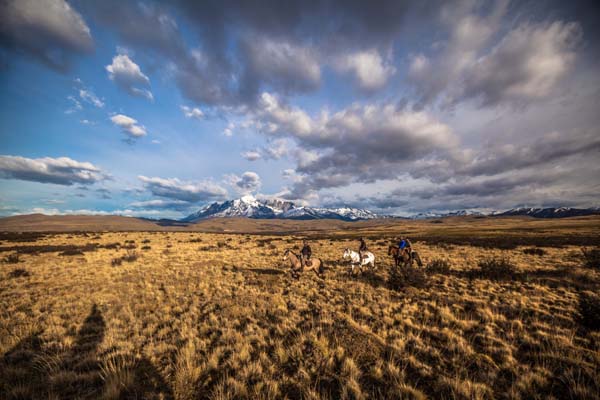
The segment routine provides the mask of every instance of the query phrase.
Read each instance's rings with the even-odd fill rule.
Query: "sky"
[[[592,1],[373,1],[345,0],[307,1],[293,0],[121,1],[7,0],[0,5],[0,214],[114,214],[160,218],[182,218],[206,204],[251,194],[262,199],[279,198],[310,206],[354,206],[389,215],[466,210],[492,211],[520,207],[596,207],[600,196],[600,37],[597,6]]]

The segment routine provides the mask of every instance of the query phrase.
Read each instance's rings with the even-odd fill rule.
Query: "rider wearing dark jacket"
[[[368,248],[364,239],[365,238],[360,238],[360,245],[359,250],[358,252],[360,256],[360,260],[361,264],[364,256],[364,252],[368,252]]]
[[[301,264],[303,268],[307,262],[305,261],[309,261],[312,254],[312,251],[306,240],[303,240],[303,247],[301,251]]]

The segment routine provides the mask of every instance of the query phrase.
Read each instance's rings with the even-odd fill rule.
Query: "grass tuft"
[[[582,249],[582,251],[584,262],[584,267],[592,269],[600,270],[600,248],[589,249]]]
[[[431,273],[444,274],[448,274],[450,271],[450,264],[448,260],[439,258],[437,258],[430,261],[427,265],[427,271]]]
[[[19,258],[19,254],[17,253],[14,253],[7,255],[3,260],[4,263],[13,264],[19,263],[20,259]]]

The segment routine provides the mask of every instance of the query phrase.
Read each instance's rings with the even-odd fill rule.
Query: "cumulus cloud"
[[[249,161],[255,161],[259,159],[272,160],[278,160],[290,154],[291,152],[289,141],[285,139],[273,139],[275,140],[270,140],[268,144],[258,149],[246,151],[241,153],[242,157]]]
[[[0,44],[28,55],[56,70],[64,71],[69,67],[71,55],[87,53],[93,50],[93,41],[89,28],[81,15],[64,0],[7,0],[0,2]]]
[[[253,96],[259,91],[261,82],[286,92],[295,91],[302,92],[316,89],[319,85],[321,76],[319,63],[316,52],[308,47],[298,45],[290,42],[274,40],[266,37],[252,37],[242,41],[242,53],[246,63],[241,86],[247,96]]]
[[[260,152],[256,150],[251,150],[243,152],[242,151],[241,156],[244,158],[249,161],[255,161],[261,158],[262,157]]]
[[[153,98],[152,92],[148,89],[150,85],[150,79],[142,72],[140,67],[126,54],[119,54],[114,57],[111,64],[105,67],[109,74],[109,78],[115,82],[119,87],[131,95],[142,97],[152,100]]]
[[[364,51],[339,56],[334,64],[335,68],[342,72],[349,73],[353,75],[359,88],[365,91],[371,92],[382,88],[386,83],[390,77],[394,74],[396,70],[394,66],[384,60],[376,49]]]
[[[257,173],[251,171],[247,171],[240,176],[232,174],[226,176],[226,181],[237,191],[243,193],[250,193],[255,192],[259,190],[262,184],[260,177]]]
[[[575,59],[575,47],[581,38],[581,29],[577,23],[564,23],[559,21],[551,24],[534,25],[530,24],[524,24],[509,32],[497,46],[490,53],[479,60],[469,72],[466,78],[462,96],[467,98],[471,97],[480,98],[484,105],[491,105],[503,102],[525,102],[546,97],[571,67]]]
[[[172,72],[179,88],[185,97],[204,106],[253,106],[262,91],[280,91],[287,94],[304,93],[318,89],[321,81],[320,64],[328,57],[339,54],[354,54],[365,49],[389,49],[402,28],[408,15],[428,17],[437,9],[437,0],[424,5],[386,0],[377,4],[331,0],[311,2],[310,6],[302,1],[260,3],[236,0],[227,2],[211,1],[199,3],[185,0],[173,3],[126,3],[108,0],[85,3],[86,15],[93,15],[97,21],[114,29],[122,41],[130,46],[152,51],[169,61],[173,67]],[[367,87],[378,86],[391,72],[391,66],[369,53],[365,60],[352,63]],[[183,16],[200,38],[194,48],[189,48],[173,15]],[[376,72],[377,78],[372,80],[362,72],[367,70]],[[118,5],[119,13],[113,11]]]
[[[50,183],[62,185],[84,184],[85,185],[93,184],[108,178],[99,168],[88,162],[80,162],[67,157],[52,158],[48,157],[45,158],[33,159],[17,156],[0,156],[0,178],[5,179],[14,179],[44,183]]]
[[[270,136],[287,136],[297,140],[300,150],[298,172],[311,175],[309,179],[317,186],[323,187],[343,185],[354,180],[371,180],[397,174],[394,165],[424,157],[437,153],[451,153],[459,142],[450,127],[436,120],[424,112],[416,112],[398,108],[393,104],[369,105],[365,106],[354,105],[333,114],[323,113],[314,119],[302,110],[282,104],[274,95],[263,94],[263,107],[258,113],[258,125],[262,132]]]
[[[228,192],[220,186],[210,181],[192,182],[185,182],[175,178],[170,178],[166,179],[157,177],[151,177],[139,176],[138,178],[143,182],[145,189],[149,191],[154,195],[160,197],[189,202],[199,202],[225,198]]]
[[[200,120],[204,117],[204,114],[199,108],[195,107],[191,107],[184,105],[180,106],[180,107],[183,113],[186,118],[191,118],[195,119]]]
[[[433,102],[443,93],[449,90],[451,86],[461,81],[463,76],[476,62],[480,51],[487,45],[500,28],[502,19],[506,12],[508,1],[501,0],[493,3],[487,13],[481,12],[482,5],[474,2],[467,2],[456,4],[447,3],[441,10],[440,18],[443,25],[449,28],[448,38],[433,50],[430,56],[420,53],[413,55],[409,69],[409,77],[417,88],[419,99],[421,105]]]
[[[125,115],[121,114],[116,114],[110,118],[113,124],[121,128],[122,132],[128,136],[128,139],[132,140],[146,135],[146,128],[138,124],[137,120]]]

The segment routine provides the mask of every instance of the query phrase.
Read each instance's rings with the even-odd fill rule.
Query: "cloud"
[[[581,162],[583,156],[588,155],[594,156],[600,149],[600,137],[594,132],[566,135],[562,135],[557,132],[553,132],[526,144],[511,144],[486,148],[482,149],[472,161],[461,166],[456,172],[460,174],[473,176],[486,175],[493,175],[504,172],[530,167],[539,167],[546,164],[550,164],[569,157],[578,156]]]
[[[80,14],[75,10],[65,0],[7,0],[0,2],[0,45],[13,49],[21,53],[28,55],[54,69],[63,72],[68,69],[72,55],[92,52],[94,45],[90,30]]]
[[[45,158],[33,159],[17,156],[0,156],[0,178],[5,179],[13,179],[45,183],[50,183],[64,185],[82,184],[86,185],[93,184],[108,178],[99,168],[88,162],[80,162],[67,157],[53,158],[47,157]]]
[[[242,76],[241,90],[245,96],[254,97],[260,89],[261,83],[286,92],[303,92],[315,90],[319,86],[321,77],[319,62],[316,52],[310,48],[293,43],[265,37],[248,37],[241,42],[241,52],[245,62],[245,70]]]
[[[226,181],[232,186],[239,192],[244,193],[248,193],[255,192],[259,190],[262,184],[260,177],[257,173],[248,171],[239,176],[233,174],[226,176]]]
[[[366,51],[362,51],[345,55],[339,56],[334,63],[335,68],[342,72],[349,73],[353,75],[356,81],[357,86],[361,89],[368,92],[372,92],[382,88],[387,82],[390,77],[395,73],[396,69],[388,62],[384,61],[379,53],[376,49]]]
[[[137,123],[137,120],[122,114],[118,114],[109,118],[113,123],[113,124],[121,128],[122,132],[128,136],[130,140],[136,139],[146,135],[146,129],[142,126]]]
[[[120,54],[113,57],[112,64],[106,66],[110,79],[114,81],[119,87],[131,95],[140,97],[144,97],[150,100],[153,100],[153,95],[151,91],[146,88],[150,88],[150,79],[143,73],[138,65],[130,59],[127,54]]]
[[[86,15],[92,15],[98,23],[113,28],[122,42],[132,47],[156,53],[169,62],[178,87],[185,97],[203,106],[232,107],[253,106],[262,91],[280,91],[288,95],[311,92],[320,88],[322,60],[340,54],[353,54],[365,51],[370,54],[392,48],[393,41],[402,29],[408,16],[428,18],[439,8],[437,0],[426,4],[415,4],[386,0],[373,4],[354,2],[321,0],[308,4],[299,0],[282,3],[273,2],[265,3],[236,0],[224,2],[210,0],[201,4],[185,0],[173,3],[148,3],[136,2],[126,3],[107,0],[85,3]],[[364,65],[373,60],[370,66],[357,68],[366,87],[381,85],[382,79],[390,74],[392,67],[369,55],[364,62],[352,65]],[[181,16],[195,31],[199,38],[190,49],[173,15]],[[375,71],[378,79],[372,80],[361,71]],[[113,11],[118,7],[119,13]]]
[[[102,188],[98,188],[95,192],[99,194],[101,199],[111,199],[111,193],[108,189]]]
[[[184,211],[188,209],[194,205],[188,201],[176,200],[170,200],[154,199],[156,200],[140,201],[131,203],[129,206],[134,208],[145,209],[156,209],[160,210],[164,209],[168,209]]]
[[[157,177],[150,177],[141,176],[137,177],[143,182],[145,188],[155,196],[190,202],[199,202],[217,199],[221,199],[226,197],[227,193],[225,189],[214,183],[209,181],[195,182],[183,182],[176,178],[170,178],[166,179]]]
[[[261,154],[259,151],[253,150],[249,150],[251,151],[246,151],[241,153],[241,156],[247,160],[250,161],[255,161],[261,158]]]
[[[103,108],[105,104],[90,90],[88,89],[79,89],[79,95],[81,99],[93,105],[98,108]]]
[[[441,24],[449,29],[447,39],[434,48],[430,56],[420,53],[414,54],[410,64],[408,77],[415,85],[421,106],[435,101],[441,95],[450,90],[452,86],[461,81],[463,77],[476,62],[479,54],[501,28],[501,21],[507,10],[508,1],[502,0],[493,3],[485,12],[482,4],[474,2],[466,2],[455,4],[446,3],[441,9],[440,14]]]
[[[288,140],[284,139],[276,139],[270,141],[268,145],[258,149],[246,151],[241,153],[242,157],[249,161],[255,161],[261,158],[267,160],[271,159],[274,160],[278,160],[285,156],[287,156],[290,152]]]
[[[195,107],[191,107],[183,105],[180,106],[180,107],[186,118],[191,118],[195,119],[200,120],[204,117],[204,114],[199,108]]]
[[[364,106],[356,104],[333,114],[323,113],[313,118],[301,109],[285,105],[275,96],[265,93],[262,97],[261,109],[256,114],[256,123],[262,133],[270,137],[282,136],[294,139],[299,147],[294,153],[298,161],[297,172],[305,176],[302,190],[344,186],[354,181],[367,182],[394,176],[408,169],[407,163],[437,154],[443,154],[451,158],[458,147],[458,139],[448,126],[436,120],[426,113],[397,108],[395,104],[368,105]]]
[[[71,107],[69,107],[66,111],[65,109],[65,114],[71,114],[76,112],[82,109],[83,108],[80,101],[76,98],[71,95],[66,98],[71,102]]]
[[[549,95],[558,82],[567,72],[574,62],[575,58],[575,46],[580,42],[581,30],[577,23],[564,23],[559,21],[551,24],[523,24],[508,33],[503,39],[490,53],[479,60],[473,67],[466,76],[462,97],[480,99],[483,105],[492,105],[504,102],[527,102],[538,99],[542,99]]]
[[[448,39],[427,55],[421,52],[412,55],[408,72],[409,79],[416,85],[420,107],[441,100],[442,107],[454,106],[460,102],[473,99],[481,106],[495,106],[503,104],[521,105],[548,97],[574,64],[577,46],[581,40],[581,28],[578,23],[557,21],[550,23],[536,23],[525,21],[510,29],[503,30],[502,21],[508,9],[508,1],[503,0],[495,2],[486,13],[478,2],[471,5],[454,7],[449,5],[443,8],[441,15],[442,21],[449,29]]]

